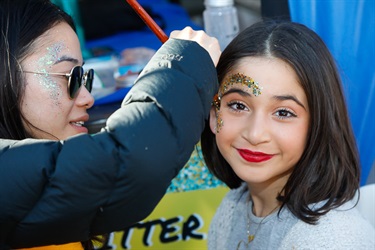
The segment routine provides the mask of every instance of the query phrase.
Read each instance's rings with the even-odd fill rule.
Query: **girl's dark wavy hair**
[[[35,47],[35,41],[39,38],[46,32],[58,24],[65,22],[75,31],[76,29],[72,18],[57,6],[53,4],[48,0],[0,0],[0,23],[1,27],[0,40],[0,134],[0,138],[7,139],[14,139],[18,140],[32,137],[26,130],[22,120],[32,126],[23,116],[21,112],[21,105],[25,89],[25,82],[21,72],[20,63],[28,56],[32,54]],[[85,249],[93,249],[92,241],[101,241],[101,237],[94,237],[90,240],[82,242]]]
[[[301,24],[285,21],[266,20],[255,24],[242,31],[224,50],[217,66],[219,83],[233,69],[241,58],[252,56],[263,57],[274,57],[282,60],[293,68],[307,97],[310,115],[310,121],[307,139],[306,148],[283,189],[283,195],[278,195],[278,200],[282,202],[282,207],[286,205],[296,217],[310,224],[315,224],[319,218],[330,210],[352,199],[359,187],[360,169],[359,158],[356,143],[349,118],[338,70],[334,59],[322,39],[313,31]],[[206,163],[211,172],[231,188],[238,188],[242,182],[236,175],[228,163],[219,152],[214,136],[207,123],[201,139],[202,152]],[[317,209],[310,209],[308,205],[326,200],[325,205]]]

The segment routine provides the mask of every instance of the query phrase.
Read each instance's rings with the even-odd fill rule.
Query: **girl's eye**
[[[248,108],[242,103],[238,101],[234,101],[232,102],[228,102],[227,105],[231,110],[239,112],[241,111],[248,110]]]
[[[297,117],[297,115],[292,111],[288,109],[281,109],[275,112],[276,116],[280,119],[285,119],[293,117]]]

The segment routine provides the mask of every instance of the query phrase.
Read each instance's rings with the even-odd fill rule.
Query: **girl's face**
[[[89,118],[87,111],[94,104],[94,99],[85,87],[81,87],[76,94],[74,99],[70,99],[67,89],[68,85],[68,81],[66,77],[49,74],[47,73],[60,73],[69,74],[72,68],[78,65],[83,66],[83,61],[79,41],[77,36],[70,26],[65,23],[59,23],[48,31],[35,42],[35,52],[22,61],[21,66],[24,71],[42,72],[47,74],[25,73],[25,94],[21,106],[21,110],[26,120],[32,124],[24,123],[27,130],[34,138],[57,139],[63,139],[81,133],[87,133],[88,129],[82,126]]]
[[[309,123],[309,109],[306,96],[298,81],[295,73],[291,67],[280,59],[257,57],[246,57],[241,60],[235,69],[226,76],[228,80],[234,75],[235,84],[226,84],[227,88],[221,88],[219,92],[221,96],[220,109],[212,108],[210,116],[210,125],[212,132],[216,134],[216,142],[221,153],[239,177],[250,185],[254,186],[258,185],[267,186],[271,184],[281,187],[285,184],[292,170],[304,151],[307,138]],[[253,89],[239,82],[241,80],[237,73],[244,75],[258,83],[262,93],[257,96],[253,94]]]

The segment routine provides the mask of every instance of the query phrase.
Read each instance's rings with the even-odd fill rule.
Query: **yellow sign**
[[[168,189],[166,194],[151,214],[144,220],[123,231],[111,233],[105,244],[98,249],[103,250],[120,250],[124,249],[137,250],[149,249],[152,250],[202,250],[207,249],[207,236],[211,220],[223,198],[229,190],[227,186],[210,173],[204,162],[201,150],[200,143],[198,143],[189,160],[183,168],[172,181]]]
[[[112,233],[108,241],[103,249],[133,249],[137,250],[146,249],[157,250],[178,250],[187,249],[192,250],[207,249],[207,236],[209,225],[214,214],[222,199],[229,189],[225,187],[218,187],[209,189],[166,194],[150,216],[127,230],[119,232]]]

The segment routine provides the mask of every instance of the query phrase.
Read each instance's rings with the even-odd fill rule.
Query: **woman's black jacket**
[[[141,220],[150,214],[163,196],[171,181],[188,160],[194,146],[198,142],[208,116],[212,99],[217,89],[217,81],[216,70],[208,53],[195,42],[173,39],[169,39],[158,51],[145,68],[124,100],[120,109],[110,116],[101,132],[92,135],[86,134],[78,135],[64,141],[54,141],[31,139],[19,141],[0,139],[0,248],[14,248],[66,243],[87,240],[91,236],[123,229]]]

